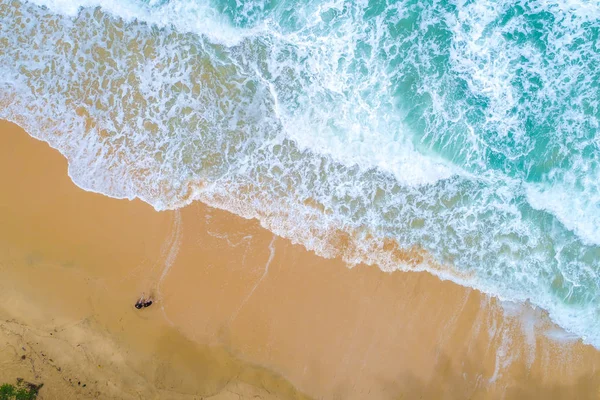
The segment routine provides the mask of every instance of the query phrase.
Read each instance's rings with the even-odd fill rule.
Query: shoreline
[[[495,298],[421,272],[386,272],[362,264],[350,269],[339,259],[326,260],[262,228],[259,223],[196,202],[180,210],[159,212],[138,200],[124,201],[81,190],[66,175],[66,159],[10,122],[0,122],[0,152],[6,195],[0,207],[3,228],[0,232],[0,262],[2,338],[14,318],[40,337],[54,336],[54,329],[65,327],[65,341],[71,345],[86,335],[103,338],[87,342],[87,355],[76,360],[107,357],[114,365],[89,370],[89,376],[120,381],[121,391],[147,390],[150,397],[167,388],[186,398],[211,393],[230,384],[241,385],[250,397],[252,390],[271,392],[277,398],[337,398],[347,399],[416,397],[431,398],[516,398],[546,396],[550,398],[595,398],[600,391],[599,351],[579,341],[558,342],[547,337],[557,329],[542,312],[520,305],[509,314]],[[156,294],[158,303],[140,313],[132,307],[137,297],[143,292]],[[51,393],[51,382],[66,382],[53,375],[40,394]],[[9,380],[9,372],[2,368],[0,379]],[[44,342],[43,347],[51,349],[54,344]]]
[[[407,269],[397,269],[391,270],[381,269],[378,265],[360,263],[351,265],[345,261],[346,267],[353,268],[359,265],[365,267],[379,268],[383,273],[425,273],[436,279],[449,282],[462,287],[467,290],[473,290],[484,296],[505,304],[510,303],[509,308],[522,307],[531,307],[535,309],[540,309],[545,318],[549,319],[551,324],[557,325],[557,330],[562,331],[555,334],[557,340],[581,341],[583,345],[591,346],[600,351],[581,337],[559,325],[552,319],[547,309],[533,305],[528,301],[524,303],[517,300],[504,300],[500,296],[470,285],[467,280],[462,278],[468,276],[455,269],[438,263],[427,251],[417,247],[406,250],[398,247],[397,243],[379,238],[383,243],[384,258],[397,260],[397,264],[404,264],[411,267]],[[260,220],[239,215],[232,211],[207,204],[198,199],[190,200],[190,203],[176,209],[158,209],[149,202],[139,197],[118,197],[86,187],[80,185],[73,180],[69,171],[69,164],[67,160],[67,175],[70,179],[72,184],[83,191],[116,200],[126,200],[130,202],[138,202],[150,207],[157,213],[175,213],[179,215],[180,211],[187,207],[192,207],[194,203],[200,203],[203,207],[229,213],[245,220],[256,221],[262,229],[269,230]],[[279,237],[301,247],[307,251],[327,260],[345,259],[347,254],[361,251],[355,249],[356,245],[352,241],[350,232],[339,231],[339,235],[332,235],[330,239],[341,249],[332,256],[324,256],[311,249],[306,249],[302,243],[285,237]],[[28,132],[15,121],[0,119],[0,122],[15,125],[33,139],[42,142],[66,159],[59,149]],[[321,209],[322,205],[307,201],[307,205]]]

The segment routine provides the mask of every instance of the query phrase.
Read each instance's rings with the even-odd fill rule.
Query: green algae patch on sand
[[[17,385],[7,384],[2,384],[0,387],[0,400],[36,400],[43,383],[38,385],[28,382],[24,381],[21,379],[17,379]]]

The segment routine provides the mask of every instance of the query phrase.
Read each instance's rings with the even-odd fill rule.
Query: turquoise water
[[[70,176],[80,187],[120,198],[141,198],[158,209],[179,208],[196,199],[262,222],[265,227],[327,257],[340,256],[351,264],[366,262],[387,270],[424,269],[507,300],[527,301],[548,311],[554,322],[600,348],[600,106],[600,4],[589,1],[490,1],[246,1],[36,0],[32,2],[0,0],[0,116],[20,123],[29,132],[60,150],[70,161]],[[443,266],[402,264],[383,244],[392,240],[402,248],[423,247]],[[334,245],[340,230],[348,233],[354,241],[343,253]]]

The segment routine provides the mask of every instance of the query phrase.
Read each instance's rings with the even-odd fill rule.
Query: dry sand
[[[375,267],[359,266],[350,270],[340,260],[325,260],[261,228],[258,223],[196,203],[179,211],[158,213],[142,202],[112,199],[78,189],[68,178],[64,158],[45,144],[35,140],[14,125],[0,122],[0,171],[3,185],[0,197],[0,382],[13,382],[17,377],[43,384],[41,399],[189,399],[202,398],[359,399],[600,398],[600,352],[560,332],[542,313],[525,306],[506,307],[476,291],[443,281],[425,273],[383,273]],[[154,295],[157,302],[149,309],[137,310],[132,305],[142,292]]]

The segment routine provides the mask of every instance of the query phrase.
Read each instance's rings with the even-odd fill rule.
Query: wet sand
[[[600,352],[566,336],[540,312],[525,306],[505,306],[485,295],[423,273],[384,273],[372,266],[347,267],[340,260],[325,260],[261,228],[259,223],[196,203],[179,211],[157,212],[140,201],[117,200],[78,189],[68,178],[66,161],[59,153],[31,137],[11,123],[0,122],[0,171],[3,185],[0,200],[0,344],[0,382],[12,382],[18,377],[44,385],[41,399],[93,398],[120,399],[266,398],[365,399],[600,398]],[[132,306],[142,293],[155,296],[155,305],[139,311]]]

